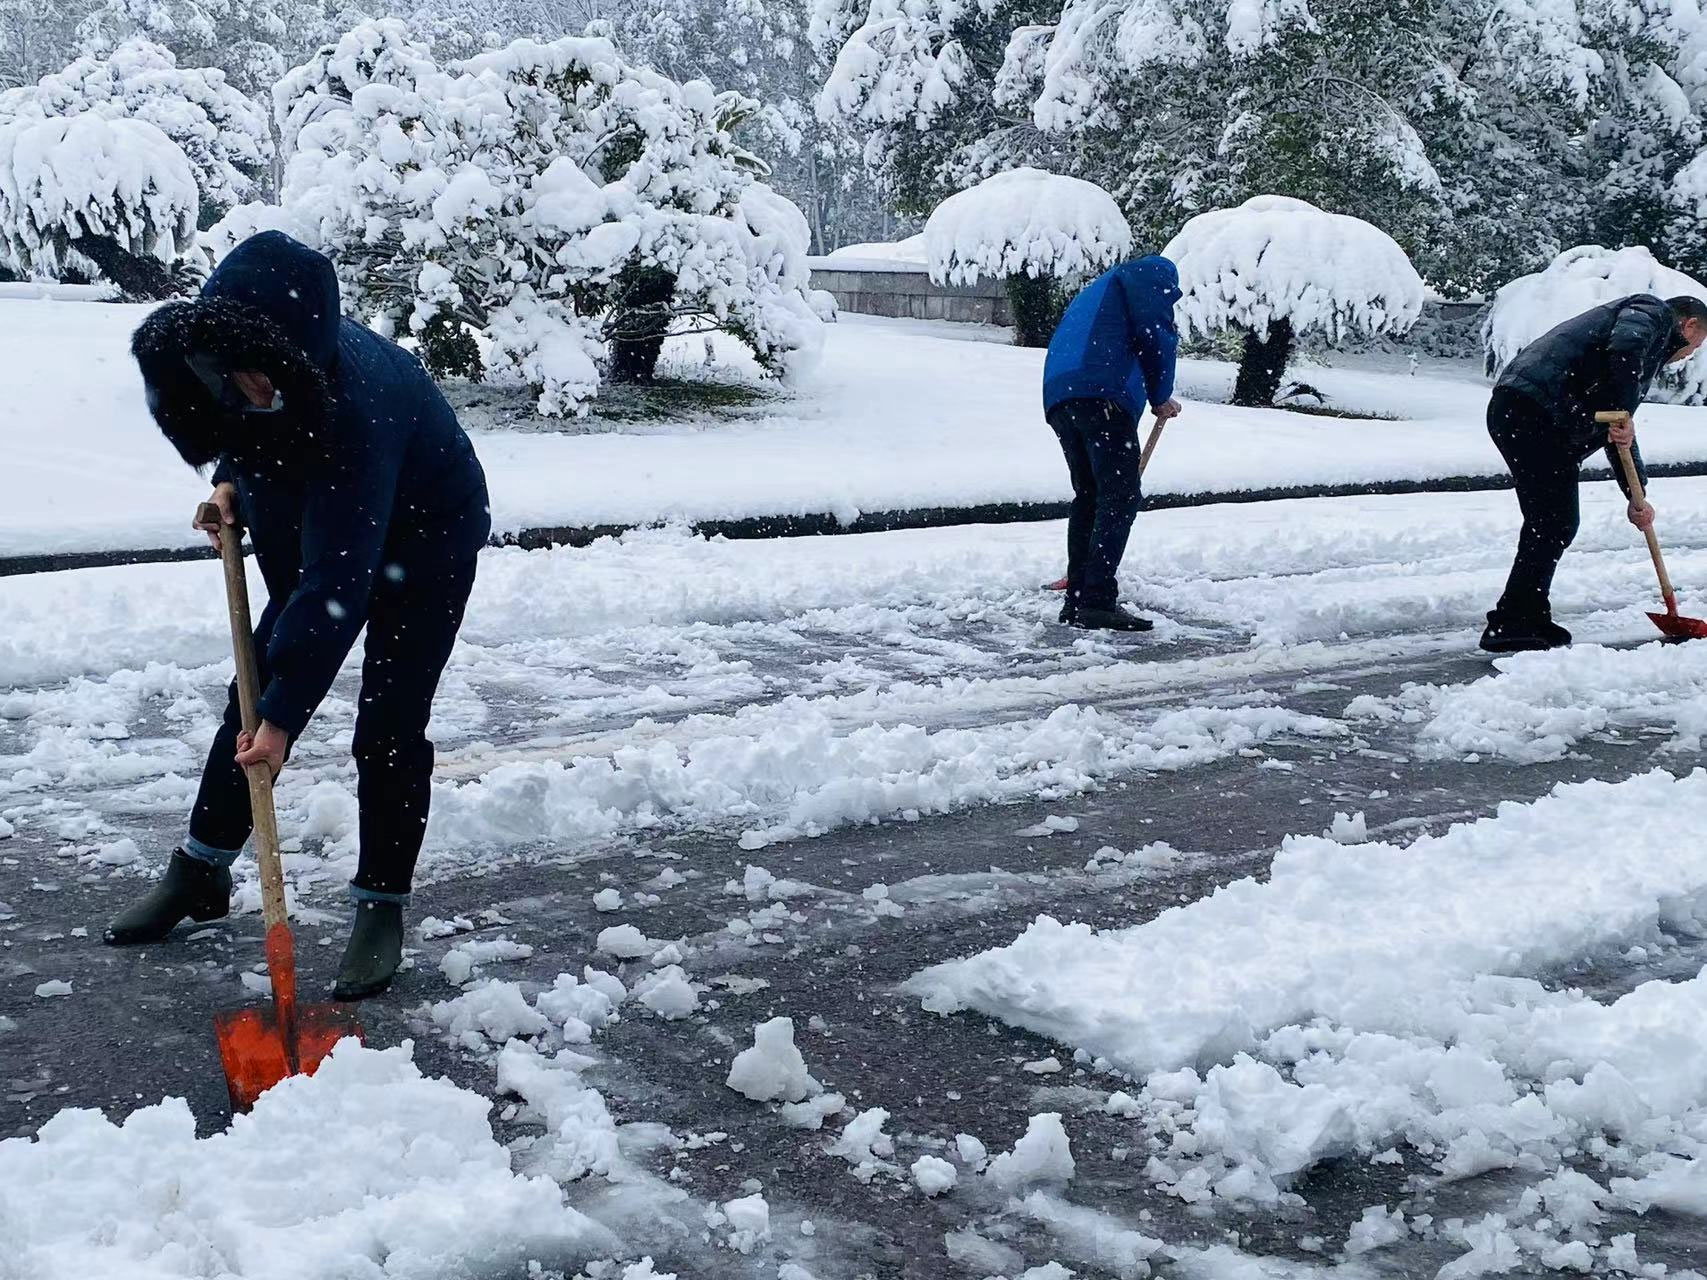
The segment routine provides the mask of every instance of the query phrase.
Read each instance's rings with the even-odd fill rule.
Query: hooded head
[[[1157,299],[1158,309],[1170,312],[1182,296],[1177,268],[1171,260],[1160,255],[1153,254],[1134,260],[1126,266],[1129,279],[1153,292]]]
[[[153,312],[133,336],[132,349],[147,386],[150,409],[165,435],[192,466],[201,466],[223,454],[256,463],[286,465],[323,446],[337,361],[340,318],[337,278],[329,259],[280,232],[266,232],[247,239],[220,263],[196,300],[170,303]],[[277,412],[252,412],[229,387],[230,374],[244,370],[259,372],[271,382],[279,397]]]

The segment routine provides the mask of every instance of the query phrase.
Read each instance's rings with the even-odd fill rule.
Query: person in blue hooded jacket
[[[215,464],[213,499],[226,523],[246,523],[269,597],[255,630],[261,689],[258,733],[242,733],[235,686],[206,763],[185,839],[156,889],[113,921],[105,936],[113,945],[157,941],[185,918],[203,921],[228,914],[232,864],[252,831],[243,767],[263,760],[276,772],[331,686],[359,631],[368,628],[352,748],[358,772],[360,854],[351,888],[357,915],[334,990],[338,998],[359,999],[388,987],[401,959],[402,917],[427,819],[433,750],[426,733],[434,693],[456,637],[490,526],[486,481],[468,436],[417,358],[340,313],[337,278],[329,259],[279,232],[248,238],[220,263],[196,300],[169,303],[151,314],[132,338],[151,412],[164,435],[193,468]]]
[[[1064,452],[1074,493],[1068,524],[1067,592],[1059,620],[1086,629],[1147,631],[1153,623],[1119,606],[1118,571],[1141,500],[1138,424],[1146,404],[1163,423],[1182,411],[1173,393],[1178,344],[1173,308],[1181,295],[1176,267],[1168,259],[1153,255],[1116,266],[1089,283],[1069,304],[1048,345],[1043,382],[1044,413]]]

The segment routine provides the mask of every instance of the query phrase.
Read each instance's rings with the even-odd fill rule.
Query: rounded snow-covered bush
[[[1245,333],[1244,351],[1233,402],[1266,406],[1277,394],[1296,336],[1312,331],[1325,332],[1330,340],[1406,332],[1421,315],[1425,285],[1403,250],[1388,234],[1362,219],[1327,212],[1299,199],[1260,195],[1235,208],[1208,212],[1192,218],[1162,251],[1179,269],[1182,298],[1175,312],[1185,333],[1206,334],[1234,328]]]
[[[1495,377],[1523,347],[1559,324],[1598,305],[1635,294],[1652,294],[1662,298],[1690,295],[1707,301],[1707,287],[1688,275],[1664,266],[1644,246],[1610,250],[1595,244],[1568,249],[1543,270],[1514,280],[1498,290],[1483,328],[1486,371]],[[1700,352],[1681,365],[1666,367],[1654,384],[1653,398],[1692,405],[1707,403],[1707,357]]]
[[[1046,346],[1070,289],[1127,256],[1132,248],[1132,233],[1114,198],[1093,183],[1026,167],[995,175],[943,201],[929,217],[923,235],[930,276],[935,282],[966,286],[991,277],[1008,282],[1018,343],[1027,346]]]
[[[191,164],[201,196],[203,225],[210,223],[231,206],[252,198],[271,161],[272,147],[265,114],[258,104],[229,84],[218,69],[180,68],[170,50],[146,40],[133,38],[101,57],[83,56],[40,82],[0,93],[0,121],[93,114],[106,119],[132,118],[152,123],[176,143]]]
[[[80,116],[18,121],[0,127],[0,262],[19,274],[56,279],[66,275],[105,276],[126,293],[146,297],[168,297],[172,290],[171,269],[195,240],[198,191],[192,169],[182,150],[156,126],[140,120]]]

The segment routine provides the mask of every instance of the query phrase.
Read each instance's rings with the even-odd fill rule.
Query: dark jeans
[[[1495,388],[1488,410],[1488,432],[1511,471],[1523,520],[1517,551],[1504,592],[1495,608],[1495,618],[1501,622],[1518,624],[1550,620],[1550,588],[1559,560],[1578,532],[1580,518],[1579,493],[1581,461],[1573,441],[1542,405],[1519,392]]]
[[[455,641],[474,580],[476,561],[471,558],[428,570],[415,570],[396,582],[383,573],[376,578],[367,625],[361,686],[352,747],[358,773],[360,855],[352,887],[358,896],[407,894],[428,818],[433,747],[426,735],[434,693]],[[210,749],[189,826],[190,838],[211,852],[241,850],[252,830],[247,784],[233,759],[241,717],[233,685],[222,725]],[[276,610],[270,605],[256,630],[256,644],[262,688],[267,680],[265,651]]]
[[[1066,457],[1074,495],[1068,522],[1068,599],[1071,604],[1094,608],[1112,608],[1118,597],[1118,572],[1135,518],[1141,506],[1140,477],[1141,450],[1136,422],[1113,402],[1097,399],[1077,399],[1060,403],[1046,415]]]

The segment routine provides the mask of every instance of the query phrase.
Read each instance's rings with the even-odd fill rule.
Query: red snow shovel
[[[271,1008],[247,1008],[216,1016],[215,1028],[233,1110],[248,1111],[264,1091],[291,1074],[312,1074],[340,1038],[364,1034],[352,1010],[328,1003],[300,1004],[297,999],[294,942],[287,920],[271,772],[264,762],[245,768],[252,810],[256,856],[261,876],[266,954],[273,997]],[[258,728],[259,687],[239,529],[223,522],[218,507],[203,503],[197,514],[198,524],[218,526],[236,670],[237,688],[243,728],[252,735]]]
[[[1144,473],[1158,444],[1166,422],[1158,418],[1154,423],[1141,453],[1140,464],[1140,479]],[[1069,578],[1063,577],[1045,585],[1044,589],[1049,591],[1064,592],[1068,590]]]
[[[1682,641],[1697,638],[1707,638],[1707,620],[1683,616],[1678,611],[1676,596],[1665,565],[1657,537],[1651,525],[1644,533],[1658,579],[1666,609],[1665,613],[1648,612],[1648,616],[1669,641]],[[1637,502],[1645,502],[1645,494],[1628,446],[1618,445],[1617,450],[1631,498]],[[1616,425],[1627,420],[1631,416],[1621,411],[1596,412],[1596,421],[1609,425]]]

